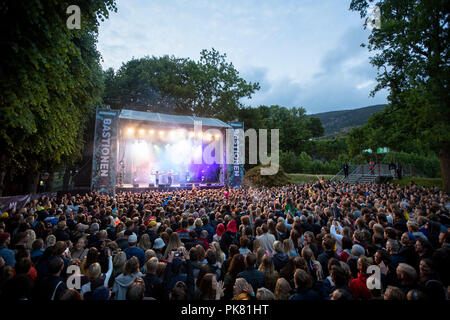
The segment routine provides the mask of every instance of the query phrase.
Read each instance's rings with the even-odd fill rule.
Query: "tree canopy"
[[[0,74],[2,94],[0,101],[2,111],[0,115],[0,147],[2,151],[2,181],[7,167],[12,165],[19,170],[37,171],[43,166],[48,167],[77,157],[81,152],[83,131],[87,117],[91,114],[100,100],[102,88],[102,73],[99,63],[100,55],[96,48],[98,28],[100,21],[109,17],[109,11],[116,11],[115,0],[86,0],[77,2],[81,12],[81,29],[69,30],[66,24],[68,17],[66,10],[72,3],[68,1],[47,1],[32,0],[26,1],[1,1],[0,6],[0,18],[3,30],[1,43],[2,59]]]
[[[208,50],[201,50],[199,62],[186,58],[177,58],[173,56],[153,57],[146,57],[138,59],[133,59],[124,64],[115,72],[111,68],[105,72],[105,88],[104,101],[113,108],[127,108],[136,110],[210,117],[216,117],[226,121],[231,120],[236,116],[238,111],[243,105],[239,99],[246,97],[250,98],[259,88],[259,84],[248,82],[241,77],[231,62],[226,62],[226,54],[222,54],[214,49]]]
[[[449,44],[449,22],[450,2],[443,0],[352,0],[350,9],[359,12],[362,18],[369,18],[370,6],[376,4],[380,10],[380,26],[372,29],[367,46],[369,51],[375,53],[370,62],[378,68],[377,85],[372,94],[384,88],[389,90],[388,100],[390,104],[380,113],[373,116],[369,123],[374,133],[378,135],[377,139],[387,139],[389,146],[401,151],[411,141],[421,141],[440,155],[444,189],[450,191],[450,91],[448,87],[450,75]]]

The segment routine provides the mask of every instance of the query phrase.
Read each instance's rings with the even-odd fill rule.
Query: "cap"
[[[153,220],[151,221],[150,221],[148,225],[151,227],[153,227],[157,225],[157,222]]]
[[[128,238],[128,242],[131,243],[136,243],[137,241],[137,236],[134,234],[130,235]]]

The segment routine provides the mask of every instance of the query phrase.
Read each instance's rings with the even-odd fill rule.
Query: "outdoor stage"
[[[95,134],[91,190],[107,193],[125,191],[136,192],[150,190],[171,190],[193,188],[220,188],[224,186],[239,187],[243,177],[243,165],[235,161],[240,158],[240,147],[244,141],[239,135],[243,133],[243,123],[236,122],[226,123],[218,119],[176,115],[172,115],[123,109],[124,110],[97,110]]]

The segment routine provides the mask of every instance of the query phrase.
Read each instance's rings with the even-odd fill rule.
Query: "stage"
[[[116,192],[136,192],[159,191],[163,191],[186,190],[191,189],[194,187],[197,189],[219,189],[224,187],[224,184],[214,183],[195,183],[189,184],[182,184],[164,185],[154,186],[156,185],[141,184],[133,185],[129,184],[125,184],[121,186],[120,185],[116,186]]]
[[[238,163],[240,148],[244,140],[240,138],[239,128],[243,128],[243,123],[234,123],[228,124],[218,119],[189,116],[173,115],[122,109],[124,110],[97,110],[94,143],[91,189],[103,193],[111,193],[115,191],[123,191],[136,192],[154,190],[171,190],[188,189],[194,187],[202,189],[207,188],[220,188],[226,186],[239,187],[243,176],[243,164]]]

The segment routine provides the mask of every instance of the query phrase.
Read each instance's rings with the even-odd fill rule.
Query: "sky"
[[[375,86],[376,69],[370,65],[368,50],[359,45],[367,42],[369,31],[363,29],[363,22],[358,13],[349,10],[350,0],[121,0],[117,0],[118,13],[111,13],[109,19],[101,23],[98,39],[98,48],[102,55],[102,67],[118,69],[124,63],[133,58],[168,55],[198,60],[202,49],[215,49],[227,55],[227,61],[232,63],[245,80],[260,83],[261,89],[254,94],[251,99],[242,99],[243,104],[255,107],[262,105],[278,105],[288,107],[304,107],[308,114],[358,108],[386,102],[387,91],[378,92],[373,98],[368,95]]]

